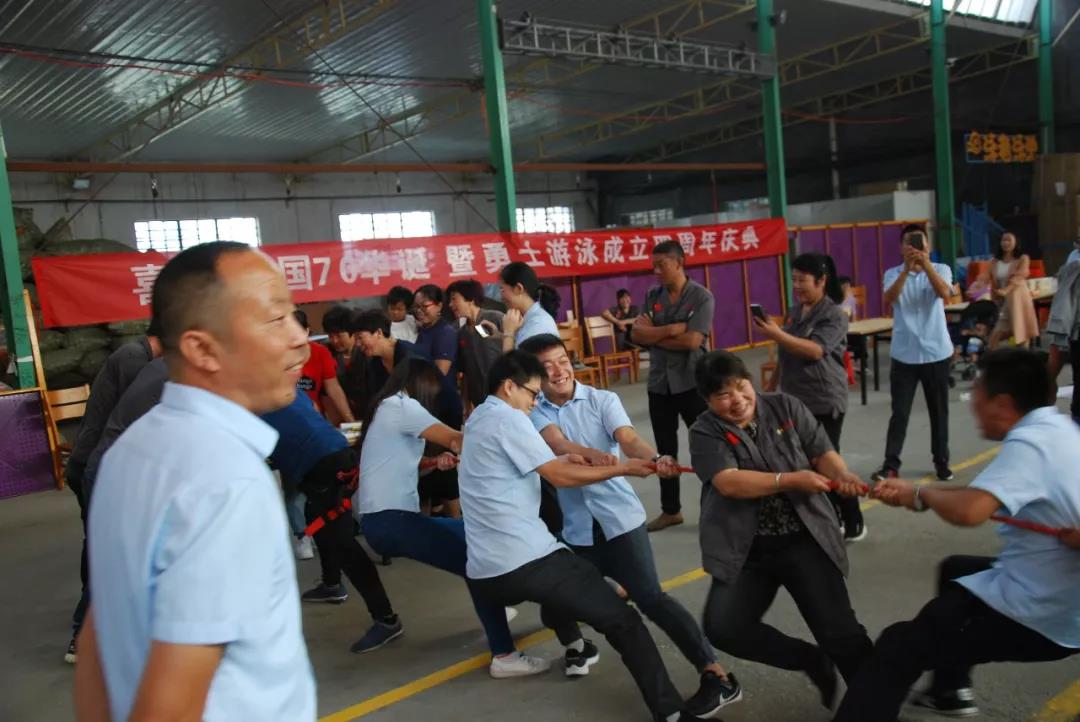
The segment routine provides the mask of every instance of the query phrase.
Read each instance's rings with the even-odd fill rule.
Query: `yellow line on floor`
[[[391,705],[474,671],[482,669],[490,663],[490,654],[484,653],[467,659],[333,713],[321,718],[318,722],[349,722]],[[663,582],[661,586],[666,591],[703,579],[708,576],[701,567]],[[555,634],[550,630],[544,629],[516,640],[518,650],[523,650],[553,639]],[[999,449],[995,447],[953,466],[953,471],[961,471],[993,458]],[[865,509],[880,503],[872,500],[863,504],[861,508]],[[918,481],[924,483],[933,480],[933,476],[928,476]],[[1057,718],[1047,718],[1054,722]]]
[[[1069,687],[1053,698],[1032,718],[1032,722],[1074,722],[1080,718],[1080,680],[1078,680]]]

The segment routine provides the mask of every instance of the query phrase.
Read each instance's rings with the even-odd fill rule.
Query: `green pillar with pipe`
[[[763,133],[765,148],[768,196],[771,217],[786,218],[787,205],[780,97],[780,78],[775,74],[762,82],[763,114]],[[773,0],[757,0],[757,19],[758,53],[776,57],[776,47]],[[783,258],[783,266],[785,291],[789,304],[791,303],[791,260],[795,251],[793,242],[789,242],[789,251]]]
[[[504,70],[499,40],[499,29],[496,8],[492,0],[478,0],[478,14],[484,77],[484,88],[490,147],[491,164],[494,170],[495,197],[498,229],[502,231],[516,231],[516,195],[509,126]]]
[[[0,284],[3,288],[3,295],[0,302],[8,352],[15,363],[19,388],[27,388],[35,385],[35,378],[25,304],[24,305],[22,276],[7,167],[7,158],[2,129],[0,127],[0,269],[2,273]],[[5,373],[7,369],[0,369],[0,373]]]
[[[1039,46],[1038,69],[1039,119],[1039,138],[1040,154],[1055,154],[1054,99],[1054,91],[1052,58],[1053,44],[1052,17],[1053,0],[1039,0]]]
[[[942,261],[952,269],[955,275],[958,244],[958,231],[955,220],[955,203],[949,98],[949,68],[946,47],[946,30],[947,20],[943,6],[943,0],[931,0],[930,21],[931,62],[936,170],[936,218],[937,224],[936,245]]]

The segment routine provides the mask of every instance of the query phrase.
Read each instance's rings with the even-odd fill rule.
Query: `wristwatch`
[[[921,491],[922,487],[916,487],[914,493],[912,506],[914,511],[919,512],[925,511],[928,508],[925,502],[921,497]]]
[[[653,457],[650,461],[655,464],[656,463],[662,458],[666,455],[664,454],[659,454],[659,453]]]

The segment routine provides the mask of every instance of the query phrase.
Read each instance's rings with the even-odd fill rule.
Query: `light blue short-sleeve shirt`
[[[419,435],[440,422],[417,401],[401,392],[382,401],[373,417],[361,451],[359,484],[353,499],[353,509],[360,514],[374,513],[385,510],[420,511],[418,491],[418,465],[423,455],[425,440]]]
[[[212,681],[202,719],[206,722],[232,722],[236,720],[313,721],[316,715],[315,684],[303,637],[295,569],[282,497],[265,461],[276,445],[278,433],[244,408],[211,392],[168,382],[158,405],[129,427],[104,456],[96,482],[89,517],[89,563],[96,591],[93,606],[99,649],[113,720],[128,719],[153,641],[191,645],[224,645],[224,655]]]
[[[538,515],[541,495],[538,467],[554,459],[554,455],[525,414],[513,408],[493,394],[480,404],[466,422],[458,472],[459,488],[468,552],[466,572],[468,578],[481,579],[503,575],[565,547],[554,538]]]
[[[890,349],[891,357],[906,364],[923,364],[939,362],[952,356],[953,346],[947,328],[943,301],[936,293],[925,271],[909,274],[898,300],[892,305],[894,326]],[[898,279],[903,267],[899,266],[886,270],[883,279],[883,287],[886,291]],[[934,263],[933,267],[939,276],[951,287],[952,275],[950,266]]]
[[[515,348],[529,338],[544,334],[558,335],[558,328],[556,323],[537,301],[530,308],[524,315],[522,325],[515,334]]]
[[[645,510],[629,482],[624,477],[615,477],[604,482],[573,488],[561,488],[557,490],[564,521],[563,538],[573,546],[591,546],[593,542],[593,519],[599,523],[606,539],[611,540],[644,524],[646,520]],[[617,394],[576,382],[573,397],[560,407],[541,395],[530,417],[535,429],[540,431],[553,424],[559,427],[565,437],[574,443],[618,456],[621,450],[613,435],[620,428],[633,426]]]
[[[1080,430],[1072,420],[1052,407],[1044,407],[1028,413],[1007,435],[998,456],[970,485],[993,494],[1010,516],[1056,528],[1080,528]],[[1067,547],[1056,538],[1003,524],[997,529],[1004,546],[991,569],[957,580],[990,607],[1064,647],[1080,649],[1080,552]]]

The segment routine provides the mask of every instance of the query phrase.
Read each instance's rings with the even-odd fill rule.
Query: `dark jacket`
[[[712,478],[718,472],[733,468],[771,473],[812,470],[810,460],[830,451],[832,447],[822,427],[803,403],[788,394],[757,394],[757,442],[737,426],[721,419],[710,411],[703,413],[690,429],[690,448],[693,468],[705,485],[701,507],[699,529],[704,569],[721,582],[732,583],[742,569],[757,531],[760,499],[737,499],[723,496],[712,484]],[[835,512],[826,495],[784,492],[810,534],[843,574],[847,575],[848,563]]]

